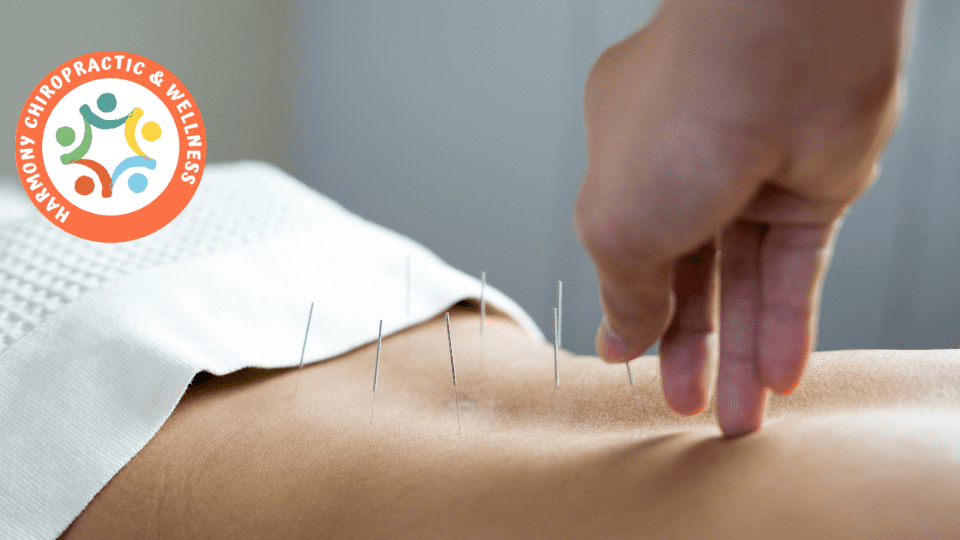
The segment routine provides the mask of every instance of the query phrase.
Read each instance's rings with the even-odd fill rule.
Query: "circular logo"
[[[160,64],[138,55],[114,50],[81,55],[58,66],[37,85],[20,114],[16,132],[16,159],[19,176],[34,205],[53,224],[79,238],[101,242],[122,242],[142,238],[164,227],[186,207],[198,187],[204,169],[206,153],[205,127],[198,107],[182,82]]]

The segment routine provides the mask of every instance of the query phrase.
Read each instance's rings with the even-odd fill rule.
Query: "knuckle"
[[[611,293],[609,287],[601,288],[601,299],[603,310],[612,329],[618,334],[626,339],[647,338],[654,334],[658,337],[663,334],[671,317],[673,306],[669,292],[655,289],[635,292]]]
[[[584,90],[584,100],[585,104],[593,103],[605,90],[609,89],[613,78],[616,76],[616,69],[618,64],[621,60],[622,55],[615,44],[602,52],[592,64],[585,81]]]
[[[578,202],[575,219],[578,233],[582,244],[597,264],[604,265],[632,265],[642,263],[647,264],[664,260],[669,252],[668,242],[660,241],[645,229],[642,221],[624,217],[629,212]]]
[[[898,83],[899,72],[894,64],[888,63],[876,69],[870,78],[853,93],[852,105],[853,117],[858,118],[872,118],[885,108],[891,99],[897,99]]]
[[[608,209],[604,207],[593,198],[584,195],[578,198],[575,209],[575,221],[578,233],[585,248],[594,256],[606,254],[616,249],[621,232],[616,232],[623,227],[612,218]]]
[[[738,348],[739,349],[725,350],[721,352],[721,365],[723,370],[729,375],[738,379],[754,379],[759,377],[757,370],[757,358],[755,354]]]

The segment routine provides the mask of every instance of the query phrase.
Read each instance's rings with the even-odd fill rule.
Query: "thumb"
[[[770,173],[769,161],[739,159],[713,160],[707,165],[693,155],[668,161],[670,166],[652,166],[638,174],[625,174],[623,167],[589,166],[576,202],[574,221],[579,238],[597,268],[600,301],[604,316],[596,337],[597,354],[607,362],[626,361],[641,355],[666,331],[673,317],[677,302],[672,283],[675,262],[683,255],[695,251],[714,238],[716,233],[743,211],[760,187],[760,179]],[[711,302],[687,302],[684,309],[703,309],[703,314],[684,314],[686,320],[712,321]],[[710,285],[704,280],[704,292]]]
[[[624,280],[617,280],[606,277],[599,279],[601,309],[604,315],[595,337],[595,347],[600,358],[609,362],[622,362],[641,356],[664,333],[673,317],[676,305],[669,278],[663,277],[671,273],[671,265],[657,265],[635,266],[637,273]],[[609,276],[609,272],[605,273],[598,271],[598,275]]]

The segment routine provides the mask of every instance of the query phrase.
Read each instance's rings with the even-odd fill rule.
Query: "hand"
[[[753,7],[753,3],[710,0],[666,0],[648,26],[604,51],[592,67],[585,86],[584,109],[589,162],[577,200],[574,219],[580,239],[597,267],[604,318],[596,338],[597,353],[607,361],[625,361],[639,356],[659,338],[663,390],[668,404],[678,414],[691,415],[704,411],[717,376],[719,424],[724,434],[733,435],[759,430],[768,388],[781,395],[795,391],[815,341],[821,289],[841,222],[853,201],[869,188],[879,172],[878,161],[901,113],[898,84],[904,3],[887,2],[868,10],[858,1],[795,0]]]

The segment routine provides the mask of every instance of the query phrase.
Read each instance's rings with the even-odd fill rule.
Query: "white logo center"
[[[174,119],[161,100],[149,90],[131,81],[108,78],[82,84],[65,96],[52,111],[45,126],[42,142],[43,160],[51,182],[69,202],[86,211],[101,215],[124,215],[145,207],[159,196],[171,181],[178,163],[179,139]],[[105,174],[110,185],[105,187],[102,181]],[[103,167],[97,172],[96,163]]]

